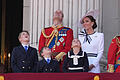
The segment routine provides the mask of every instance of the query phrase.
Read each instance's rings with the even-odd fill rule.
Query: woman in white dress
[[[97,32],[94,30],[97,26],[95,18],[91,15],[86,15],[88,16],[84,16],[81,21],[82,25],[84,29],[83,29],[84,31],[79,34],[78,37],[81,43],[82,49],[84,51],[87,53],[89,64],[89,72],[98,73],[100,73],[100,67],[99,62],[102,56],[104,49],[104,34],[102,33]]]

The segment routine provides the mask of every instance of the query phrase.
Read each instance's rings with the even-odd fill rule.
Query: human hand
[[[95,67],[92,63],[89,67],[89,70],[93,69]]]

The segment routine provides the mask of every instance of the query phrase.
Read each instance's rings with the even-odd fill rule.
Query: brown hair
[[[29,32],[27,30],[23,30],[23,31],[19,33],[18,40],[20,38],[22,33],[25,32],[29,35]]]
[[[90,15],[89,15],[87,16],[83,18],[81,23],[82,23],[83,25],[84,21],[83,22],[84,18],[86,18],[86,17],[90,19],[92,23],[93,21],[94,23],[92,27],[93,29],[97,28],[96,19],[94,19],[94,17]]]

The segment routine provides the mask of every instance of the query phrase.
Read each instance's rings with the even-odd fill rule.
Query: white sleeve
[[[104,35],[105,34],[101,33],[98,35],[100,36],[99,39],[98,48],[97,52],[98,54],[96,59],[93,63],[94,66],[96,67],[98,65],[101,58],[103,54],[104,48]]]

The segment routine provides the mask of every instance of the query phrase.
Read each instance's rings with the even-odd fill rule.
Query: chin
[[[73,48],[78,47],[80,46],[76,45],[74,46],[73,47]]]

